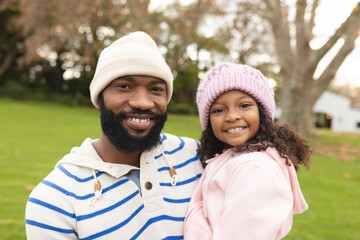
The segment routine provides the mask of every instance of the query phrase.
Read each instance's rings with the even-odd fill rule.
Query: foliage
[[[16,19],[20,14],[16,0],[11,0],[7,1],[0,1],[0,65],[0,86],[3,85],[7,77],[17,71],[16,63],[16,59],[23,55],[24,50],[23,47],[22,42],[24,39],[21,33],[21,29],[16,23]]]
[[[177,72],[176,78],[173,85],[173,94],[171,103],[169,107],[170,112],[180,113],[193,114],[197,113],[197,107],[194,100],[196,99],[196,93],[198,82],[198,77],[200,70],[196,61],[192,61],[189,59],[180,65],[176,68]]]
[[[29,86],[29,84],[25,82],[19,82],[16,80],[11,81],[7,81],[5,85],[0,88],[0,97],[4,98],[4,97],[13,99],[18,100],[27,101],[32,100],[30,101],[45,102],[52,102],[65,105],[74,106],[93,106],[89,98],[90,97],[85,97],[80,94],[76,95],[54,93],[46,91],[40,88],[37,88],[33,86]]]
[[[0,111],[4,113],[0,121],[0,129],[2,136],[0,140],[0,188],[3,192],[0,196],[0,239],[7,240],[25,239],[24,218],[24,211],[27,198],[34,186],[40,182],[54,167],[57,161],[74,147],[79,145],[86,137],[95,138],[100,137],[100,126],[98,110],[94,109],[57,105],[46,103],[22,102],[4,99],[0,99]],[[337,153],[326,155],[321,151],[323,146],[331,146],[335,149],[327,148],[326,151],[337,151],[335,146],[348,143],[346,151],[358,149],[360,142],[360,134],[344,133],[335,133],[328,131],[321,131],[321,136],[309,140],[315,147],[316,154],[312,160],[312,165],[309,171],[301,168],[298,174],[303,192],[311,208],[303,214],[295,216],[293,228],[290,233],[285,239],[318,240],[347,240],[360,239],[360,210],[359,205],[360,191],[360,154],[350,161],[339,161]],[[175,135],[192,137],[198,140],[201,134],[201,128],[198,118],[194,116],[176,115],[170,114],[164,130]]]
[[[169,103],[168,108],[168,112],[170,113],[191,115],[195,115],[197,114],[197,110],[196,106],[193,105],[195,104],[177,103],[176,103],[172,101],[172,102]]]

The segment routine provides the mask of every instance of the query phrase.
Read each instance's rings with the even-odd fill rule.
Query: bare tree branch
[[[360,2],[359,2],[350,15],[343,24],[339,27],[331,38],[319,49],[316,52],[315,58],[313,59],[313,63],[315,64],[319,62],[324,56],[335,44],[342,35],[349,33],[350,29],[357,29],[357,31],[359,31],[359,27],[360,11]],[[358,23],[354,23],[355,20]]]
[[[290,44],[291,40],[289,28],[289,24],[287,18],[287,14],[283,12],[282,7],[280,1],[276,0],[264,0],[265,4],[266,4],[269,11],[267,15],[268,20],[269,20],[273,30],[275,38],[275,42],[276,48],[279,54],[279,62],[282,67],[282,70],[286,72],[290,72],[293,66],[293,61],[294,57],[292,49]]]
[[[355,45],[355,40],[358,36],[360,34],[353,35],[349,36],[345,41],[345,42],[337,54],[330,63],[320,76],[316,82],[316,89],[318,93],[319,94],[326,90],[331,81],[334,77],[335,76],[338,69],[341,65],[350,52],[354,49]]]
[[[310,19],[308,25],[308,30],[309,30],[307,34],[308,34],[309,39],[312,39],[313,37],[313,33],[312,31],[315,25],[315,22],[316,10],[319,4],[319,0],[314,0],[312,5]]]
[[[308,44],[308,40],[306,34],[305,16],[305,12],[307,5],[307,1],[305,0],[298,0],[296,3],[296,15],[295,19],[296,33],[296,45],[298,54],[305,54],[303,50]]]

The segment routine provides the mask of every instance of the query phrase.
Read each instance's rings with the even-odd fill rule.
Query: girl
[[[199,85],[197,93],[197,102],[201,124],[204,130],[201,139],[201,146],[198,150],[202,164],[206,167],[191,200],[185,223],[184,239],[221,239],[260,240],[281,239],[291,230],[293,214],[300,214],[308,208],[307,204],[303,196],[297,179],[296,172],[300,163],[309,166],[311,150],[305,139],[301,137],[287,126],[279,126],[273,123],[275,108],[274,93],[266,78],[257,70],[248,66],[228,63],[223,63],[212,68],[204,79]]]

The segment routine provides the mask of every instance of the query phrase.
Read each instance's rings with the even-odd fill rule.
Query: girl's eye
[[[215,109],[211,112],[214,113],[220,113],[224,111],[224,109],[220,108],[216,108],[218,109]]]
[[[247,108],[251,106],[251,104],[245,103],[246,104],[242,104],[241,103],[240,108]]]

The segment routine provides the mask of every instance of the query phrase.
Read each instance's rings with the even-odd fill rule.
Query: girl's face
[[[225,144],[225,148],[228,148],[242,145],[256,135],[258,131],[260,122],[259,111],[257,103],[254,99],[242,91],[236,90],[232,90],[222,94],[215,100],[210,109],[210,120],[213,132],[217,138]]]

